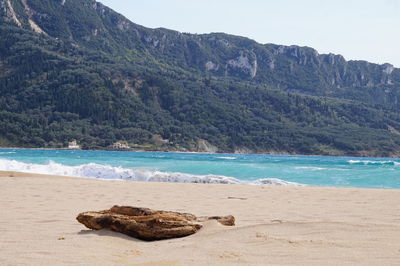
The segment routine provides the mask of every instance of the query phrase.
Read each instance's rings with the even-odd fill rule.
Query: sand
[[[371,265],[400,265],[400,190],[384,190],[304,187],[277,187],[242,185],[217,185],[133,182],[125,181],[110,181],[6,172],[0,172],[0,265],[196,265]],[[237,220],[237,227],[227,227],[209,221],[197,234],[184,238],[152,242],[144,242],[113,232],[88,230],[74,219],[82,211],[107,209],[115,204],[147,207],[156,209],[189,212],[199,216],[222,215],[234,215]]]

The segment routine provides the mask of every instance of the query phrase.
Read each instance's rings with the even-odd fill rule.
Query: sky
[[[138,24],[151,28],[161,27],[188,33],[200,33],[222,32],[247,37],[262,43],[272,43],[286,45],[296,45],[313,47],[320,53],[328,53],[341,54],[348,60],[364,60],[376,63],[390,63],[400,68],[400,0],[195,0],[98,0]]]

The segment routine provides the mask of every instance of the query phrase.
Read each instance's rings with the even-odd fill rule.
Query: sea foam
[[[267,178],[250,181],[239,180],[239,179],[232,177],[216,175],[197,175],[175,172],[166,172],[143,169],[134,169],[104,165],[92,163],[75,166],[69,166],[51,161],[47,164],[41,164],[27,163],[14,160],[0,159],[0,170],[5,171],[13,171],[29,173],[57,175],[66,176],[103,179],[112,180],[128,180],[135,181],[158,182],[192,183],[219,184],[246,184],[263,185],[286,186],[302,186],[302,184],[286,181],[276,178]]]
[[[218,159],[231,160],[235,160],[238,158],[234,157],[222,156],[224,157],[215,157]]]
[[[399,166],[400,164],[400,162],[392,161],[391,160],[387,161],[383,161],[365,160],[350,160],[346,162],[350,163],[348,164],[363,165],[386,165]]]
[[[298,166],[300,167],[295,167],[295,169],[302,170],[308,170],[315,171],[328,170],[328,168],[317,167],[309,166]]]

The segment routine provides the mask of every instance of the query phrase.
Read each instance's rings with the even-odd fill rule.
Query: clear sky
[[[200,33],[221,32],[248,37],[262,43],[271,43],[289,45],[293,44],[313,47],[321,53],[329,53],[342,54],[346,59],[365,60],[377,63],[383,63],[388,62],[400,68],[400,0],[97,0],[122,14],[135,23],[152,28],[162,27],[189,33]]]

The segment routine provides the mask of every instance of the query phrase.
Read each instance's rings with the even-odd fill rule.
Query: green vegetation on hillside
[[[64,7],[57,1],[36,0],[28,2],[30,8],[35,11],[32,18],[47,34],[38,34],[32,31],[26,23],[27,17],[23,8],[19,8],[18,18],[26,24],[21,28],[10,22],[0,24],[0,145],[30,147],[64,147],[71,139],[76,139],[87,149],[108,147],[117,141],[125,141],[138,147],[166,150],[202,150],[198,142],[203,139],[223,152],[244,151],[311,154],[395,156],[400,153],[400,115],[397,111],[400,81],[400,71],[388,65],[376,65],[363,62],[346,62],[341,56],[319,55],[311,48],[262,45],[248,39],[224,34],[197,35],[183,34],[163,29],[150,30],[134,24],[102,5],[90,0],[67,0]],[[158,136],[169,141],[161,144],[155,140]],[[13,0],[14,5],[23,4],[18,0]]]

